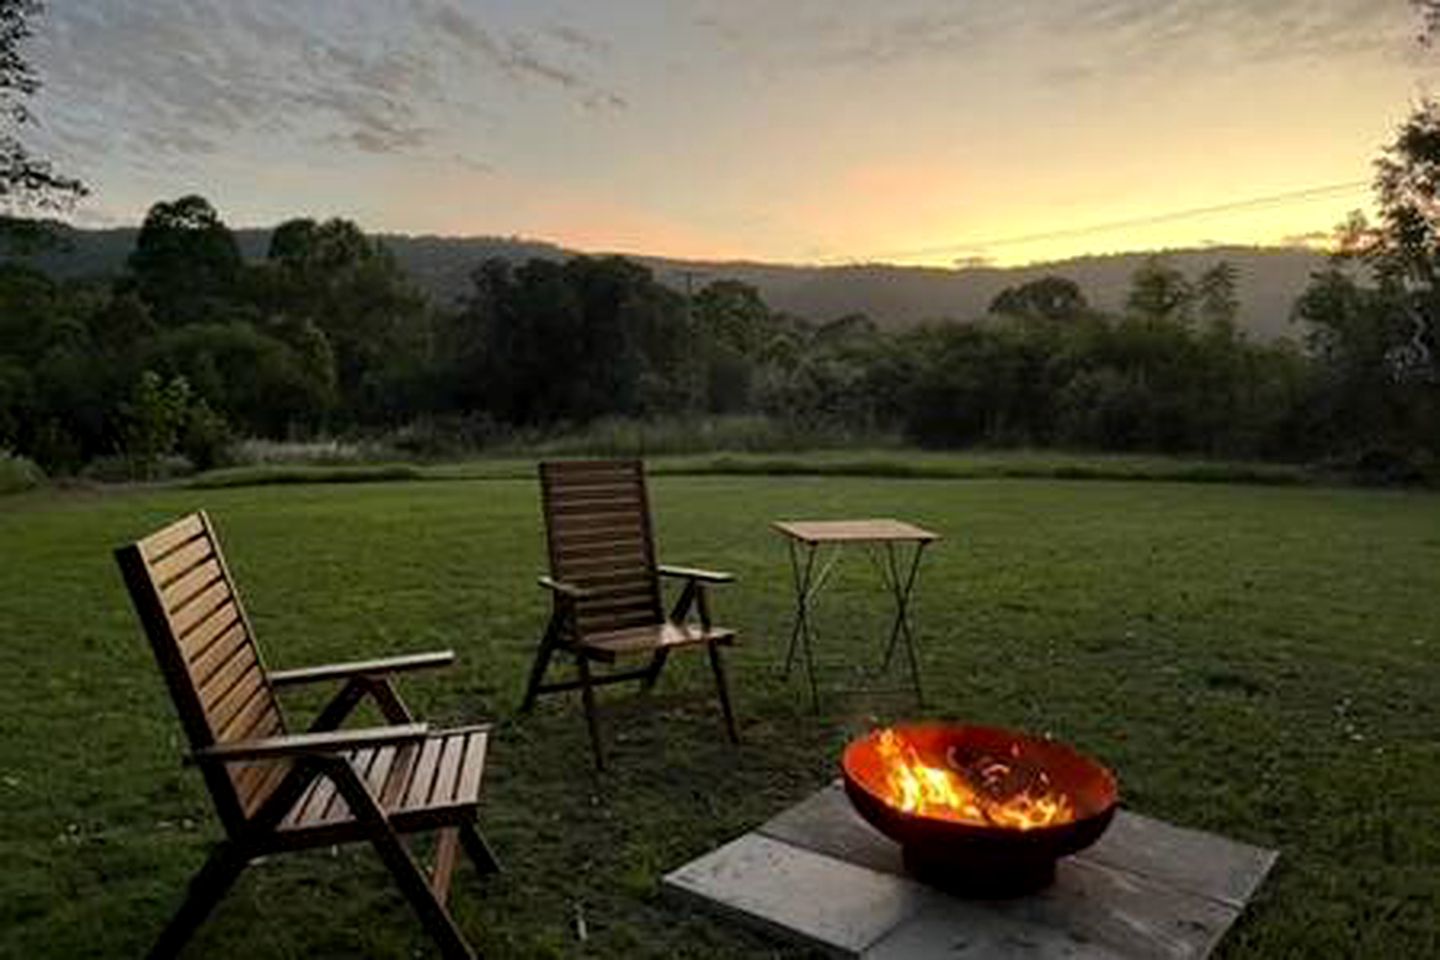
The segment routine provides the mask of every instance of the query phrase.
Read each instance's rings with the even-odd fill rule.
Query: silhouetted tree
[[[1411,0],[1411,5],[1415,7],[1421,18],[1422,24],[1419,38],[1422,43],[1428,44],[1432,43],[1435,37],[1440,34],[1440,0]]]
[[[138,293],[161,325],[168,326],[224,319],[235,309],[242,259],[233,235],[207,200],[197,195],[189,195],[170,202],[160,202],[151,207],[137,237],[135,248],[127,262]]]
[[[1056,276],[1047,276],[1013,287],[1006,288],[991,301],[989,308],[990,313],[1008,316],[1040,319],[1059,320],[1075,318],[1089,311],[1089,306],[1078,285],[1069,279]]]
[[[1131,289],[1127,297],[1126,306],[1128,312],[1144,319],[1188,321],[1194,298],[1194,290],[1182,272],[1170,266],[1160,256],[1152,256],[1133,274]]]
[[[33,119],[25,101],[39,90],[41,81],[21,49],[25,40],[32,35],[31,19],[42,12],[40,0],[0,0],[0,212],[12,212],[21,207],[61,207],[88,192],[80,180],[56,174],[49,162],[33,155],[19,139],[19,130]]]
[[[1237,291],[1238,271],[1233,265],[1225,261],[1221,261],[1203,273],[1195,285],[1194,294],[1199,317],[1210,329],[1233,334],[1240,303]]]

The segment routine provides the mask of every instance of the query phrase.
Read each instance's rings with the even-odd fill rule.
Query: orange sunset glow
[[[99,189],[74,216],[84,226],[136,222],[159,192],[200,189],[238,224],[267,225],[299,210],[349,217],[378,232],[533,236],[585,251],[647,252],[678,257],[832,263],[875,261],[942,266],[963,262],[1015,264],[1093,253],[1217,244],[1315,244],[1352,210],[1366,208],[1373,160],[1409,107],[1429,90],[1438,57],[1418,46],[1407,0],[1156,5],[1142,0],[1021,5],[908,2],[885,9],[843,3],[699,3],[687,6],[552,3],[501,8],[426,0],[404,11],[369,7],[246,15],[221,2],[185,4],[185,16],[166,16],[167,3],[55,7],[34,44],[46,77],[39,145]],[[101,125],[125,132],[101,146],[90,131]]]

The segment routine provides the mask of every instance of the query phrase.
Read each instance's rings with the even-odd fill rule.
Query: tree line
[[[1003,291],[985,317],[891,332],[856,314],[821,323],[773,311],[751,285],[715,280],[688,297],[657,282],[649,269],[619,257],[479,262],[464,300],[450,309],[431,304],[381,245],[348,220],[293,219],[274,229],[265,259],[247,263],[217,211],[198,195],[156,204],[148,214],[121,276],[86,280],[54,280],[12,252],[0,265],[0,445],[62,473],[99,456],[123,455],[142,476],[164,455],[180,452],[201,468],[223,462],[232,438],[384,433],[421,421],[476,446],[512,427],[559,428],[600,417],[758,413],[824,430],[894,431],[927,446],[1020,445],[1290,459],[1386,452],[1423,457],[1437,449],[1435,241],[1406,210],[1419,210],[1408,153],[1440,139],[1434,114],[1406,129],[1383,170],[1387,220],[1350,225],[1340,261],[1317,275],[1295,308],[1300,342],[1255,342],[1236,327],[1236,273],[1225,262],[1190,278],[1154,257],[1135,274],[1125,308],[1111,314],[1094,308],[1074,282],[1053,276]]]

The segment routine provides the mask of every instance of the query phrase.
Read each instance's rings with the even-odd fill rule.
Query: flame
[[[1073,802],[1067,794],[1053,790],[1044,770],[1028,770],[1020,762],[1019,745],[1012,745],[1010,763],[987,754],[961,766],[952,753],[947,768],[923,763],[914,747],[891,728],[878,732],[876,750],[885,767],[884,800],[903,812],[975,825],[1024,831],[1073,821],[1076,816]]]

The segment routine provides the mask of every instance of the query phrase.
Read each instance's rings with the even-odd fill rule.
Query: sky
[[[70,218],[87,227],[138,223],[154,201],[202,193],[232,226],[268,226],[294,216],[349,217],[369,232],[523,236],[586,251],[806,263],[1011,264],[1161,247],[1321,242],[1350,210],[1367,207],[1374,160],[1399,123],[1440,78],[1440,51],[1417,44],[1418,17],[1404,0],[677,0],[50,0],[27,50],[44,80],[26,142],[94,190]]]

